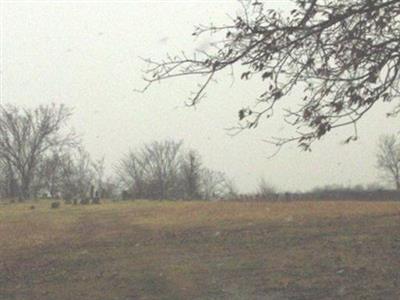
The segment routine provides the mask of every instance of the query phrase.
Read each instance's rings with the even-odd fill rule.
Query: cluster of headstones
[[[75,205],[82,204],[80,205],[96,204],[100,204],[100,193],[97,189],[95,192],[94,186],[91,186],[90,192],[90,196],[88,197],[83,198],[75,197],[71,199],[69,198],[64,199],[64,203],[68,205],[72,205],[71,204]],[[59,208],[60,204],[58,201],[51,203],[51,208]]]

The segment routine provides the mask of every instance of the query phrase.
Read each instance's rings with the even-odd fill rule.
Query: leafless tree
[[[160,141],[155,141],[145,145],[140,149],[135,151],[131,150],[119,163],[116,167],[116,171],[120,180],[128,190],[133,198],[144,198],[159,199],[176,198],[180,196],[179,176],[180,166],[180,158],[182,142],[177,142],[170,140]]]
[[[111,177],[107,177],[107,178],[103,180],[102,187],[102,198],[116,200],[120,195],[120,191],[121,189],[119,185],[118,186],[118,182],[115,178]]]
[[[103,191],[104,178],[105,170],[105,157],[103,157],[93,162],[92,164],[95,175],[95,184],[97,188],[97,191],[99,194],[100,197]]]
[[[224,198],[229,199],[237,199],[239,195],[239,191],[237,186],[235,182],[232,178],[226,178],[225,181],[225,192],[223,196]]]
[[[34,109],[20,109],[12,105],[0,105],[0,159],[10,164],[18,179],[19,187],[19,198],[22,200],[30,198],[31,194],[31,186],[33,182],[36,169],[41,159],[50,151],[56,147],[67,147],[76,142],[76,136],[71,132],[64,133],[62,131],[71,115],[71,110],[63,105],[52,105],[40,106]]]
[[[191,150],[182,155],[180,167],[181,181],[181,185],[183,189],[183,198],[191,200],[196,199],[201,199],[201,179],[202,165],[200,156],[195,150]]]
[[[62,185],[64,178],[64,174],[65,164],[68,159],[69,153],[62,149],[53,149],[46,157],[42,158],[39,164],[38,164],[34,182],[34,187],[36,191],[44,190],[44,191],[48,192],[51,198],[55,198],[61,193]]]
[[[395,135],[387,135],[381,137],[378,145],[377,162],[377,167],[383,176],[385,180],[386,180],[394,184],[397,190],[400,190],[400,145]]]
[[[177,196],[178,175],[179,169],[179,155],[182,142],[178,142],[171,140],[167,140],[160,142],[156,141],[144,146],[142,153],[143,164],[145,169],[145,175],[147,179],[147,182],[151,183],[150,191],[153,195],[153,198],[161,199],[176,198]]]
[[[218,199],[222,198],[227,195],[228,189],[227,180],[226,176],[223,172],[215,171],[205,168],[203,168],[202,173],[202,178],[201,176],[202,182],[201,187],[202,195],[203,199],[208,200]]]
[[[265,88],[254,104],[239,111],[239,130],[256,127],[262,117],[269,118],[273,116],[274,109],[283,107],[284,119],[294,130],[291,136],[271,138],[271,142],[279,146],[295,140],[302,149],[308,150],[311,144],[335,128],[354,124],[354,134],[347,138],[346,143],[357,138],[357,121],[365,115],[377,102],[398,100],[400,93],[399,87],[400,55],[400,0],[293,0],[295,7],[291,12],[282,12],[266,8],[269,1],[255,0],[243,1],[244,12],[232,20],[231,24],[219,26],[199,26],[192,35],[214,34],[215,38],[208,50],[189,55],[185,53],[166,57],[164,61],[146,60],[148,66],[145,71],[146,90],[152,83],[168,79],[196,75],[202,78],[198,88],[189,99],[189,105],[196,105],[205,94],[208,85],[224,70],[241,65],[241,80],[258,80]],[[292,92],[301,93],[301,89],[304,95],[289,102],[282,101]],[[400,110],[400,104],[396,102],[389,114],[396,115]]]
[[[3,158],[4,159],[0,159],[0,197],[14,200],[18,195],[18,185],[15,170],[12,165],[10,161]]]
[[[77,147],[76,151],[70,153],[70,155],[64,157],[63,168],[63,174],[62,191],[63,197],[67,200],[78,197],[82,200],[86,200],[88,198],[89,192],[95,177],[95,173],[93,169],[93,164],[90,157],[89,153],[81,147]]]
[[[261,177],[259,180],[258,184],[258,188],[257,193],[259,196],[267,198],[276,193],[276,191],[274,187],[266,182],[265,178]]]
[[[201,156],[195,151],[190,149],[186,151],[182,146],[182,141],[178,142],[171,140],[167,140],[149,143],[145,145],[140,149],[136,150],[132,150],[117,164],[115,168],[118,175],[118,181],[122,183],[124,190],[128,192],[130,197],[137,199],[139,198],[152,199],[188,199],[192,200],[199,199],[212,199],[235,194],[236,189],[232,181],[227,179],[224,173],[210,170],[204,167],[202,164]]]
[[[116,166],[115,169],[119,180],[122,184],[130,193],[133,198],[138,199],[147,197],[146,192],[147,186],[145,176],[145,169],[143,160],[141,154],[136,151],[131,150],[128,154],[123,157]]]

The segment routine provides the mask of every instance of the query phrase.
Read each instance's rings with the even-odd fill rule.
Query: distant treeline
[[[120,199],[191,200],[217,200],[224,199],[247,201],[335,200],[400,200],[400,195],[398,191],[385,190],[378,186],[356,186],[349,188],[341,186],[325,186],[306,193],[278,193],[273,186],[261,178],[256,192],[250,195],[239,195],[233,181],[222,172],[211,169],[203,163],[201,155],[194,149],[185,148],[182,141],[166,140],[151,142],[130,150],[113,166],[114,174],[106,178],[105,159],[93,160],[89,152],[85,150],[78,135],[68,126],[73,111],[63,105],[50,104],[30,109],[26,109],[11,105],[0,105],[0,199],[23,201],[38,198],[54,198],[77,202],[81,200],[97,198]],[[400,145],[394,137],[383,138],[380,149],[379,164],[389,171],[400,163]],[[400,190],[400,176],[397,171],[392,180]]]
[[[328,201],[332,200],[337,201],[400,201],[400,192],[395,190],[376,190],[372,191],[368,190],[326,190],[324,191],[317,191],[301,193],[281,193],[259,194],[254,194],[240,195],[235,199],[231,199],[229,200],[244,201],[302,201],[300,200],[309,201]]]
[[[69,202],[86,202],[89,198],[130,199],[183,199],[188,200],[201,199],[206,200],[227,197],[237,193],[233,183],[223,172],[216,171],[204,166],[200,154],[192,149],[184,149],[182,141],[167,140],[151,142],[127,153],[114,167],[114,174],[110,177],[105,176],[105,159],[93,160],[82,144],[80,139],[68,125],[73,111],[64,105],[43,105],[30,109],[10,105],[0,105],[0,199],[25,201],[30,199],[43,198],[63,199]]]
[[[115,167],[117,175],[117,181],[123,189],[122,196],[123,199],[191,200],[206,200],[226,198],[231,198],[237,194],[236,189],[232,181],[222,172],[212,170],[203,165],[202,159],[199,153],[193,149],[184,149],[182,141],[165,140],[163,141],[155,141],[144,145],[140,148],[134,150],[130,150],[120,161]]]

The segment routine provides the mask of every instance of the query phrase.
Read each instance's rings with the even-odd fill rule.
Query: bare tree
[[[63,197],[67,200],[78,197],[82,200],[87,200],[91,186],[91,185],[95,177],[95,173],[93,169],[93,164],[90,157],[89,153],[82,148],[83,147],[78,147],[75,152],[74,152],[69,155],[64,157],[63,168],[63,174],[62,191]]]
[[[202,171],[202,178],[201,176],[202,182],[201,187],[202,195],[203,199],[208,200],[217,199],[222,198],[227,195],[229,185],[227,185],[227,180],[226,175],[222,172],[215,171],[205,168]]]
[[[275,188],[271,185],[266,182],[265,178],[261,177],[259,180],[257,194],[261,196],[262,197],[267,198],[273,194],[277,193],[276,192]]]
[[[121,190],[116,179],[111,177],[106,177],[108,178],[104,179],[102,186],[102,195],[101,195],[103,198],[116,200],[120,195],[119,191]]]
[[[95,175],[95,183],[97,188],[97,192],[98,192],[100,197],[103,192],[104,177],[105,169],[105,157],[103,157],[93,162],[92,164]]]
[[[67,160],[69,153],[62,149],[53,149],[46,157],[42,158],[39,164],[38,164],[34,182],[34,187],[36,191],[43,190],[49,193],[51,198],[56,198],[61,192],[62,187],[62,183],[64,179],[64,174],[65,164]]]
[[[18,186],[17,179],[15,173],[15,168],[14,168],[9,160],[2,158],[4,159],[0,159],[0,197],[6,198],[8,199],[12,199],[12,200],[18,196]]]
[[[118,182],[122,183],[125,192],[125,197],[129,196],[134,198],[157,199],[208,199],[221,198],[226,196],[232,197],[238,193],[232,180],[228,180],[224,173],[211,170],[203,167],[200,155],[196,151],[192,150],[185,151],[182,146],[183,143],[169,140],[158,142],[153,142],[145,145],[140,149],[134,151],[132,150],[114,167],[118,176]]]
[[[226,178],[225,181],[225,191],[224,198],[231,199],[235,199],[239,196],[239,192],[238,188],[236,184],[232,178]]]
[[[387,135],[381,137],[378,145],[377,162],[377,167],[380,171],[384,178],[386,180],[394,184],[397,190],[400,190],[400,145],[397,140],[395,135]]]
[[[200,191],[201,185],[202,165],[200,156],[195,150],[190,150],[182,156],[181,161],[180,167],[181,177],[181,185],[183,189],[183,198],[191,200],[196,199],[200,199],[201,189]]]
[[[145,169],[145,175],[147,178],[147,182],[151,183],[150,191],[153,195],[153,197],[159,199],[176,198],[178,193],[177,192],[179,165],[179,155],[182,142],[177,142],[170,140],[166,140],[161,142],[154,142],[144,146],[142,153],[143,164]]]
[[[190,200],[201,199],[207,200],[225,197],[233,197],[237,194],[237,190],[232,180],[229,180],[224,173],[211,170],[203,167],[200,154],[192,149],[186,150],[182,147],[182,141],[178,142],[171,140],[167,140],[159,142],[153,142],[145,145],[140,149],[134,151],[132,150],[116,165],[115,169],[118,176],[118,182],[122,183],[125,193],[125,197],[152,199],[186,199]]]
[[[14,170],[19,182],[19,198],[22,200],[30,198],[31,194],[31,187],[34,177],[36,169],[41,159],[50,151],[56,147],[64,147],[69,146],[75,142],[76,138],[73,132],[61,133],[71,115],[71,110],[62,105],[54,105],[40,106],[35,109],[20,109],[12,105],[0,105],[0,156],[1,160],[8,162]]]
[[[133,198],[138,199],[147,197],[146,192],[147,186],[145,176],[145,169],[143,160],[140,154],[136,151],[131,150],[128,154],[123,157],[116,166],[115,169],[119,180],[122,184],[131,194]]]
[[[130,193],[132,197],[137,198],[159,199],[176,198],[180,196],[180,184],[179,180],[181,147],[182,142],[177,142],[170,140],[160,141],[155,141],[145,145],[140,149],[135,151],[131,150],[119,163],[116,167],[116,171],[120,180]]]
[[[147,58],[148,67],[145,71],[146,89],[153,83],[161,80],[196,75],[202,78],[198,88],[189,99],[189,105],[196,105],[205,94],[208,86],[222,71],[241,64],[241,80],[258,80],[265,88],[252,107],[240,109],[238,130],[257,127],[262,117],[269,118],[273,116],[274,110],[292,92],[304,91],[302,96],[288,103],[283,107],[284,119],[295,131],[291,136],[271,138],[271,142],[279,146],[295,140],[302,149],[308,150],[311,144],[335,128],[354,124],[354,134],[347,138],[346,143],[357,138],[357,121],[365,115],[377,102],[399,99],[400,57],[400,0],[339,0],[335,1],[315,0],[292,0],[295,7],[290,13],[265,8],[267,1],[257,0],[242,1],[244,12],[232,20],[231,24],[216,26],[198,26],[193,35],[211,34],[215,36],[208,50],[189,55],[185,53],[169,56],[163,61],[158,62]],[[390,114],[395,115],[400,111],[400,105],[397,102]]]

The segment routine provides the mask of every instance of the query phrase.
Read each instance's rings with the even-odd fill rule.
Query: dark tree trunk
[[[31,196],[30,191],[30,186],[31,180],[28,174],[24,176],[22,176],[20,191],[19,201],[22,202],[26,200],[29,200]]]

